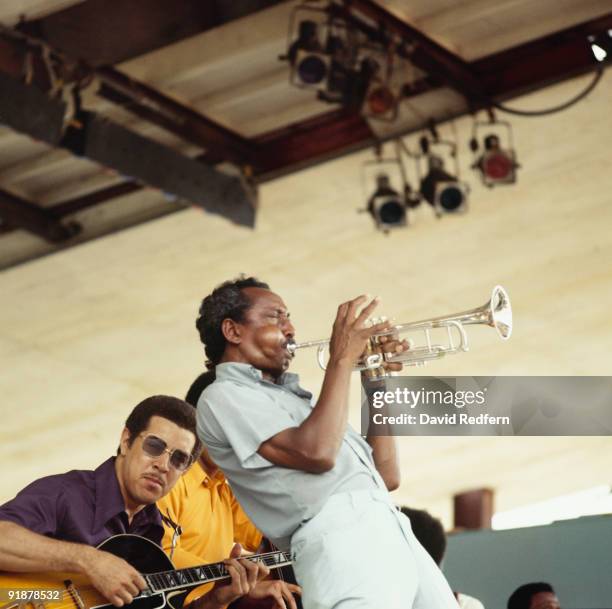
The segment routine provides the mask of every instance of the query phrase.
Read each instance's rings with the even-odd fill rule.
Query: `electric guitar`
[[[159,546],[147,539],[136,535],[124,534],[112,537],[100,544],[99,549],[113,554],[125,560],[142,574],[148,587],[127,606],[131,609],[182,609],[183,601],[190,589],[203,585],[231,578],[223,562],[202,565],[188,568],[176,569],[171,561]],[[51,572],[42,574],[22,573],[0,573],[0,609],[115,609],[93,586],[86,576],[80,574]],[[289,555],[281,550],[247,557],[252,560],[260,560],[272,570],[292,564]]]

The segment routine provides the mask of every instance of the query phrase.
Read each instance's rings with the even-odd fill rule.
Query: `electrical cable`
[[[531,111],[518,109],[509,107],[497,102],[493,102],[492,105],[499,110],[514,115],[529,117],[542,116],[552,114],[566,109],[570,107],[587,96],[595,87],[599,83],[604,72],[603,65],[598,65],[594,77],[584,90],[569,100],[561,104],[548,109]]]

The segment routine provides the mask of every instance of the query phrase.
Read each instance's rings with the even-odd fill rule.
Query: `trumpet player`
[[[284,301],[264,283],[250,277],[224,283],[203,299],[196,324],[208,358],[216,368],[216,381],[204,391],[198,403],[197,431],[211,455],[228,478],[236,496],[257,527],[281,549],[291,549],[296,577],[303,590],[304,609],[379,609],[449,609],[458,606],[445,579],[411,531],[409,521],[394,506],[388,492],[399,486],[399,474],[394,437],[362,437],[348,425],[349,378],[371,337],[389,330],[387,321],[370,326],[367,321],[379,302],[362,296],[339,305],[330,340],[330,357],[318,398],[312,405],[312,394],[300,387],[297,375],[287,372],[293,356],[294,328]],[[391,337],[382,337],[381,351],[398,353],[409,345]],[[388,362],[389,369],[399,370],[402,364]]]

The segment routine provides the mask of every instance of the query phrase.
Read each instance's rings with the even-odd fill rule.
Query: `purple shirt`
[[[60,540],[97,546],[111,536],[123,533],[130,533],[145,537],[159,545],[164,533],[160,514],[154,503],[137,512],[129,525],[124,501],[116,475],[113,456],[93,471],[76,470],[39,479],[27,486],[12,500],[0,506],[0,520],[8,520],[37,533]]]

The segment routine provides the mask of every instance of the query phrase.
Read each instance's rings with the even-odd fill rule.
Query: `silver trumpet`
[[[467,334],[464,325],[485,324],[495,329],[500,338],[506,340],[510,338],[512,331],[512,311],[509,296],[503,287],[495,286],[492,291],[490,300],[480,307],[450,315],[396,325],[386,332],[373,336],[364,354],[357,365],[356,370],[374,372],[374,376],[384,376],[382,365],[386,362],[400,362],[406,365],[424,365],[430,360],[438,359],[448,354],[468,351],[469,347]],[[381,354],[377,348],[380,336],[398,336],[402,333],[421,331],[424,336],[424,344],[415,346],[411,344],[410,350],[397,354]],[[324,370],[326,369],[326,351],[330,342],[330,338],[300,343],[288,343],[287,348],[292,355],[299,349],[316,347],[319,366]],[[447,344],[432,343],[431,330],[438,328],[446,329]]]

